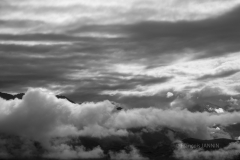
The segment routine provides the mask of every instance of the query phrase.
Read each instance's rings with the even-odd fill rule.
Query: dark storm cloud
[[[66,47],[68,46],[60,45],[40,45],[28,46],[24,45],[2,44],[0,50],[0,64],[1,70],[0,77],[1,85],[0,83],[1,91],[6,91],[23,92],[27,91],[19,88],[32,87],[46,87],[50,84],[63,85],[75,85],[75,82],[70,80],[66,75],[71,73],[76,70],[80,71],[84,69],[87,73],[86,74],[90,73],[94,67],[99,64],[91,63],[93,57],[89,55],[74,54],[70,54],[66,55],[65,53],[69,51],[62,48]],[[99,56],[99,60],[101,59]]]
[[[233,10],[221,16],[204,20],[196,21],[159,22],[142,22],[137,24],[131,25],[127,27],[129,32],[134,40],[139,42],[141,44],[149,44],[149,41],[157,43],[160,47],[159,48],[160,54],[162,53],[180,51],[188,48],[193,50],[207,52],[199,57],[208,57],[215,56],[230,52],[239,51],[239,45],[240,39],[239,37],[240,33],[239,31],[240,25],[239,21],[240,7],[238,7]]]
[[[239,31],[240,25],[239,21],[240,7],[236,7],[231,11],[227,13],[220,16],[206,19],[202,20],[190,21],[178,21],[174,22],[164,21],[143,21],[138,23],[127,25],[95,25],[83,27],[74,30],[70,33],[92,32],[93,31],[102,33],[106,32],[111,33],[119,33],[127,35],[128,38],[124,38],[125,42],[128,42],[128,45],[121,45],[121,47],[128,51],[131,51],[131,46],[138,52],[137,56],[148,58],[147,55],[151,54],[155,56],[170,53],[183,52],[187,49],[191,49],[197,52],[201,51],[203,54],[195,55],[199,58],[202,58],[216,56],[228,53],[233,52],[239,51],[240,33]],[[145,53],[142,56],[141,53]],[[137,51],[141,51],[140,53]]]
[[[117,61],[128,60],[138,61],[139,57],[150,65],[150,63],[153,65],[157,63],[161,58],[162,63],[171,61],[176,58],[179,53],[184,52],[188,49],[192,49],[196,52],[203,52],[201,53],[196,53],[195,57],[200,58],[216,56],[237,51],[240,49],[238,43],[240,42],[239,31],[240,24],[238,20],[238,16],[240,12],[240,8],[238,7],[233,10],[223,15],[213,18],[203,20],[189,21],[178,21],[174,22],[164,21],[148,21],[127,25],[121,25],[117,24],[113,25],[88,25],[73,29],[68,30],[63,34],[37,34],[15,35],[1,35],[0,39],[5,40],[17,40],[24,41],[28,40],[39,41],[62,41],[76,43],[65,51],[78,52],[84,52],[97,54],[98,53],[105,54],[103,53],[111,54],[115,51],[125,54]],[[19,50],[23,50],[26,52],[32,52],[32,47],[27,48],[20,46],[11,46],[5,45],[1,47],[4,51]],[[112,34],[118,34],[126,37],[107,38],[99,37],[90,37],[87,33]],[[47,47],[41,47],[41,50],[36,47],[36,51],[43,52],[52,51]],[[158,56],[165,55],[170,57],[163,59]],[[81,37],[75,35],[86,33],[86,35]],[[168,54],[172,52],[172,57]],[[28,22],[21,22],[24,24]]]
[[[48,84],[67,84],[67,78],[64,74],[71,73],[71,71],[76,69],[81,70],[86,68],[79,66],[75,66],[76,63],[75,60],[77,56],[71,56],[67,57],[55,56],[50,57],[42,55],[44,57],[37,58],[39,57],[31,57],[27,55],[23,56],[18,55],[21,53],[11,53],[5,54],[1,53],[0,56],[0,66],[1,70],[0,75],[0,86],[2,90],[15,91],[19,91],[19,88],[30,87],[47,87]]]

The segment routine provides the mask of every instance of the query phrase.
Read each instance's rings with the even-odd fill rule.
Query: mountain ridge
[[[22,99],[25,94],[26,93],[11,94],[3,92],[0,92],[0,97],[6,100],[12,100],[16,98],[18,99]],[[65,99],[69,101],[70,102],[75,104],[76,103],[72,100],[63,95],[54,95],[59,99]]]

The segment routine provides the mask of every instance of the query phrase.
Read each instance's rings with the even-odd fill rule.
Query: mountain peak
[[[17,98],[18,99],[22,99],[25,94],[26,93],[20,93],[13,95],[8,93],[0,92],[0,97],[6,100],[12,100]],[[70,102],[75,104],[75,102],[66,97],[62,95],[54,95],[59,99],[65,99],[69,101]]]

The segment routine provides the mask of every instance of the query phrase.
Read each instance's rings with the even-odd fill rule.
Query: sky
[[[216,124],[220,124],[225,127],[239,122],[239,112],[240,100],[240,33],[239,28],[240,0],[105,0],[40,0],[0,0],[0,92],[13,93],[26,93],[22,100],[15,99],[7,101],[0,98],[1,106],[0,111],[0,130],[9,133],[17,133],[39,141],[52,151],[47,157],[64,157],[69,158],[96,156],[103,155],[102,148],[97,147],[91,151],[86,151],[83,146],[74,151],[65,143],[61,145],[49,146],[50,138],[58,136],[79,136],[106,137],[110,135],[121,136],[129,135],[128,129],[135,127],[145,127],[168,126],[187,133],[193,137],[203,139],[213,139],[212,132],[218,133],[221,138],[239,137],[240,133],[232,135],[211,127]],[[131,145],[132,151],[130,155],[124,152],[118,153],[111,153],[111,157],[131,156],[139,158],[138,151]],[[77,103],[73,104],[65,100],[56,99],[53,95],[63,95]],[[187,151],[177,151],[178,156],[186,158]],[[119,105],[126,110],[116,113],[114,108]],[[41,120],[45,113],[49,113],[44,121]],[[28,117],[34,120],[30,122],[23,117]],[[5,144],[0,137],[0,144]],[[206,113],[204,107],[209,107]],[[203,153],[195,153],[201,156]],[[214,114],[209,113],[214,110]],[[0,157],[4,154],[0,152]]]
[[[165,98],[168,92],[183,93],[193,93],[208,90],[234,96],[239,94],[239,75],[240,65],[238,61],[240,57],[238,16],[240,12],[239,1],[235,0],[224,1],[220,0],[180,0],[147,0],[131,0],[127,1],[119,0],[108,1],[96,0],[91,1],[77,0],[61,0],[57,2],[49,0],[25,0],[21,1],[11,0],[2,0],[0,4],[1,11],[0,24],[0,65],[2,70],[0,74],[0,82],[1,91],[13,93],[26,92],[28,88],[35,87],[46,88],[57,94],[63,94],[77,102],[92,101],[98,101],[108,99],[120,102],[129,106],[140,99],[148,99],[145,105],[155,106],[159,103],[157,99]]]

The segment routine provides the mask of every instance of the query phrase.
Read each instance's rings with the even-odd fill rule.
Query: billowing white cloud
[[[129,134],[127,130],[133,128],[139,127],[148,128],[154,130],[160,127],[169,127],[178,131],[186,133],[192,137],[204,139],[211,139],[211,126],[218,124],[225,126],[240,122],[240,112],[235,112],[231,113],[225,112],[221,114],[217,114],[205,112],[202,113],[198,112],[193,113],[185,109],[181,109],[178,107],[165,110],[151,107],[147,108],[140,108],[128,109],[117,111],[115,108],[114,104],[109,101],[104,101],[96,103],[90,102],[79,104],[74,104],[64,99],[58,99],[52,94],[39,89],[30,89],[23,98],[22,100],[16,99],[8,101],[0,98],[0,132],[17,136],[26,137],[30,139],[38,141],[51,152],[46,156],[55,157],[60,154],[63,157],[68,157],[72,158],[77,157],[88,157],[88,155],[102,155],[102,152],[100,148],[96,148],[90,152],[81,147],[73,149],[68,145],[65,142],[54,145],[50,142],[55,138],[63,138],[83,136],[100,138],[114,135],[115,136],[126,136]],[[117,157],[126,154],[124,152],[119,155],[113,154]]]
[[[171,92],[167,92],[167,98],[169,98],[175,95]]]
[[[206,112],[201,113],[199,112],[193,113],[184,109],[183,110],[176,106],[176,108],[164,110],[156,108],[139,108],[117,111],[115,110],[115,106],[110,101],[106,101],[95,103],[89,102],[81,104],[75,104],[63,99],[58,99],[53,95],[37,89],[30,89],[23,98],[23,100],[16,99],[8,101],[1,99],[0,126],[0,131],[17,134],[23,136],[27,136],[36,139],[55,137],[61,137],[73,135],[76,136],[84,136],[103,137],[113,135],[126,136],[128,133],[126,129],[138,127],[144,127],[155,128],[159,126],[166,126],[189,132],[194,135],[206,138],[208,137],[207,128],[215,124],[228,125],[233,123],[240,122],[240,113],[236,112],[230,113],[226,112],[220,115]]]
[[[97,124],[102,124],[108,119],[109,119],[114,109],[114,105],[109,101],[105,101],[97,103],[85,103],[81,105],[75,104],[61,99],[57,99],[54,95],[38,90],[30,89],[26,94],[22,100],[14,99],[16,100],[6,101],[1,99],[2,106],[0,115],[0,122],[1,130],[5,131],[9,133],[17,133],[20,135],[28,136],[32,138],[39,139],[54,136],[84,135],[86,134],[88,135],[91,133],[95,136],[106,136],[110,134],[124,135],[128,134],[124,130],[120,131],[115,130],[106,128]]]
[[[224,113],[225,111],[221,108],[219,108],[214,110],[218,113]]]

